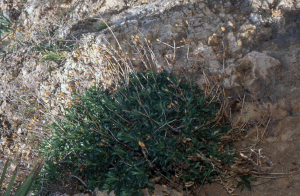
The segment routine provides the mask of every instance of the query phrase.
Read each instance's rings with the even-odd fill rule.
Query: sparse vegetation
[[[101,22],[100,21],[97,29],[97,31],[102,31],[102,30],[107,28],[107,25],[105,23]]]
[[[50,61],[52,61],[58,64],[60,64],[66,57],[65,53],[63,52],[69,52],[73,50],[77,47],[77,44],[71,43],[66,42],[62,40],[58,41],[54,42],[56,43],[44,44],[38,44],[33,50],[40,52],[43,56],[41,59],[41,62]],[[49,72],[53,71],[52,68],[49,68],[48,70]]]
[[[247,187],[250,191],[251,189],[251,181],[257,181],[257,179],[255,178],[251,178],[251,176],[249,175],[243,175],[239,176],[239,177],[241,181],[238,183],[237,187],[241,187],[241,191],[245,190],[244,189],[244,187]]]
[[[55,192],[54,186],[60,187],[63,192],[70,183],[70,176],[78,181],[74,191],[92,189],[98,187],[103,190],[114,190],[117,195],[140,195],[143,188],[147,188],[152,192],[155,183],[163,184],[172,179],[177,183],[183,185],[186,190],[191,190],[207,181],[211,182],[216,177],[224,172],[223,168],[232,163],[236,155],[236,150],[230,147],[230,139],[223,137],[231,128],[223,120],[219,111],[221,106],[218,100],[206,97],[193,81],[184,79],[167,72],[157,73],[150,69],[144,72],[134,72],[126,63],[137,58],[112,47],[95,44],[93,49],[101,51],[102,59],[107,60],[107,70],[118,89],[111,91],[107,89],[100,89],[97,85],[87,90],[82,94],[78,91],[68,103],[71,107],[67,110],[67,114],[63,116],[53,116],[49,110],[53,96],[47,95],[37,95],[39,89],[30,89],[25,85],[15,89],[15,93],[9,103],[14,116],[23,121],[18,128],[21,133],[14,135],[13,141],[15,145],[25,144],[29,146],[33,159],[41,155],[36,153],[36,148],[40,148],[40,152],[47,160],[34,187],[35,194],[45,195]],[[43,26],[38,30],[40,40],[34,40],[28,27],[22,27],[12,30],[12,23],[2,15],[0,21],[0,38],[6,37],[13,43],[6,44],[8,47],[0,51],[5,55],[18,49],[19,46],[30,46],[28,52],[36,53],[39,60],[36,62],[47,64],[49,60],[61,66],[70,53],[75,52],[74,59],[85,58],[101,59],[95,55],[88,56],[83,49],[78,50],[77,40],[58,40],[54,38],[58,33],[57,28],[50,25]],[[142,42],[142,36],[133,35],[130,42],[144,64],[150,63],[144,67],[155,67],[155,58],[149,48],[152,40],[146,40],[146,45]],[[237,184],[243,191],[244,187],[250,188],[250,182],[254,180],[248,175],[239,174],[235,176],[242,180]],[[58,8],[60,11],[56,22],[73,12],[74,8]],[[112,23],[98,22],[96,32],[107,28]],[[57,68],[48,64],[45,71],[51,74]],[[86,21],[95,25],[99,18],[92,18],[86,17]],[[62,101],[67,102],[63,91],[55,95],[60,97]],[[30,159],[23,162],[28,163],[27,170],[32,170]],[[175,58],[167,62],[169,66],[173,65]],[[97,64],[90,64],[90,68],[96,68]],[[47,97],[49,102],[43,101],[42,97]],[[183,38],[180,43],[189,43]],[[120,85],[116,83],[124,76]],[[131,73],[128,84],[126,77]],[[150,52],[147,54],[147,45]],[[168,44],[156,39],[163,44]],[[94,76],[91,71],[89,76]]]

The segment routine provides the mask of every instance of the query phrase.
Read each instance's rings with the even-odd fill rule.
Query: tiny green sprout
[[[99,22],[98,26],[96,30],[99,31],[101,31],[107,28],[107,25],[103,22]]]

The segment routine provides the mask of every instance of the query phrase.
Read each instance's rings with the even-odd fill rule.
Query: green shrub
[[[218,175],[218,171],[213,162],[217,160],[224,163],[229,163],[233,158],[232,154],[218,152],[218,143],[222,141],[220,137],[230,129],[228,125],[216,123],[215,117],[220,105],[203,97],[203,92],[191,81],[184,81],[174,75],[164,72],[157,74],[152,71],[130,75],[128,85],[123,80],[120,89],[113,94],[103,89],[98,89],[97,85],[89,89],[81,95],[74,94],[73,104],[68,110],[64,120],[58,118],[56,123],[51,125],[52,129],[52,138],[44,141],[40,150],[45,155],[49,157],[44,170],[50,180],[61,177],[52,170],[67,171],[71,174],[80,176],[88,182],[89,189],[98,187],[102,190],[114,190],[116,195],[141,195],[141,189],[146,188],[152,191],[155,183],[165,176],[172,179],[176,176],[176,181],[181,183],[190,188],[206,180],[210,181],[212,176]]]

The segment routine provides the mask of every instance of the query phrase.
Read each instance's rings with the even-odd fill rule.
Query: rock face
[[[254,51],[249,53],[241,60],[239,67],[238,65],[237,70],[239,72],[246,78],[245,83],[252,83],[252,81],[255,81],[260,80],[263,84],[268,85],[271,83],[270,79],[273,74],[279,73],[281,67],[281,63],[278,60],[259,52]]]
[[[300,1],[296,0],[249,0],[245,1],[215,0],[211,1],[181,0],[140,0],[132,1],[108,0],[71,1],[62,0],[38,1],[30,0],[26,2],[12,1],[0,1],[0,6],[10,20],[17,21],[16,28],[23,28],[24,39],[19,47],[0,61],[0,112],[12,118],[17,117],[7,109],[14,98],[21,95],[16,92],[26,85],[26,91],[31,93],[40,100],[43,106],[49,109],[52,115],[64,114],[72,93],[76,90],[82,91],[96,83],[104,87],[109,87],[116,82],[121,73],[129,67],[141,70],[151,68],[159,70],[163,69],[192,78],[207,92],[213,92],[218,86],[224,88],[225,115],[233,122],[250,122],[251,126],[256,126],[258,122],[266,123],[270,120],[269,125],[272,129],[265,134],[266,142],[260,144],[260,148],[271,149],[277,141],[282,146],[281,150],[269,151],[274,163],[284,155],[286,163],[294,161],[299,164],[300,160],[295,154],[297,150],[297,117],[300,113],[299,95],[300,85],[300,73],[299,60],[300,48],[299,35],[300,31],[299,16]],[[59,63],[48,61],[42,62],[38,61],[44,54],[37,52],[36,46],[41,43],[55,42],[60,39],[79,44],[79,48],[63,52],[64,60]],[[274,193],[269,189],[252,188],[261,195]],[[300,189],[292,183],[289,190],[297,195]],[[103,29],[103,20],[111,27]],[[273,172],[280,171],[279,166],[275,164]],[[287,152],[287,145],[293,146],[290,153]],[[277,193],[286,194],[287,190],[283,189]],[[240,146],[246,147],[246,143]],[[290,127],[289,131],[284,128]]]

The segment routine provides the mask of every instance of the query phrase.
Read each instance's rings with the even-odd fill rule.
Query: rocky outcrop
[[[218,88],[224,88],[223,98],[225,105],[225,115],[233,122],[248,122],[253,126],[263,123],[281,121],[278,127],[282,127],[284,123],[290,122],[296,124],[294,117],[300,114],[299,96],[300,82],[300,71],[299,64],[300,45],[298,37],[300,30],[299,21],[299,14],[300,2],[296,0],[256,0],[238,1],[220,0],[208,1],[185,0],[177,1],[169,0],[121,1],[115,0],[105,1],[83,0],[63,1],[37,1],[29,0],[24,4],[17,1],[8,2],[4,1],[0,2],[0,7],[7,12],[6,16],[19,21],[16,27],[24,28],[23,36],[31,37],[33,46],[22,45],[12,53],[8,54],[0,63],[0,77],[1,81],[0,90],[0,111],[12,118],[15,114],[9,112],[8,108],[13,97],[21,96],[18,91],[30,92],[40,100],[42,105],[48,108],[52,115],[59,115],[64,114],[72,93],[76,90],[82,91],[96,83],[104,87],[109,87],[116,82],[123,70],[127,69],[126,64],[132,68],[141,70],[151,68],[159,70],[165,69],[174,73],[193,78],[203,90]],[[33,50],[36,45],[50,40],[54,42],[60,38],[78,44],[79,48],[62,54],[66,57],[61,63],[47,62],[39,62],[43,55]],[[297,145],[287,138],[298,138],[297,129],[291,126],[291,133],[281,133],[279,128],[274,127],[275,132],[266,134],[268,142],[275,142],[279,137],[282,145],[287,141]],[[108,23],[110,28],[103,29],[99,28],[103,23],[102,19]],[[10,14],[15,10],[23,10],[17,14]]]

